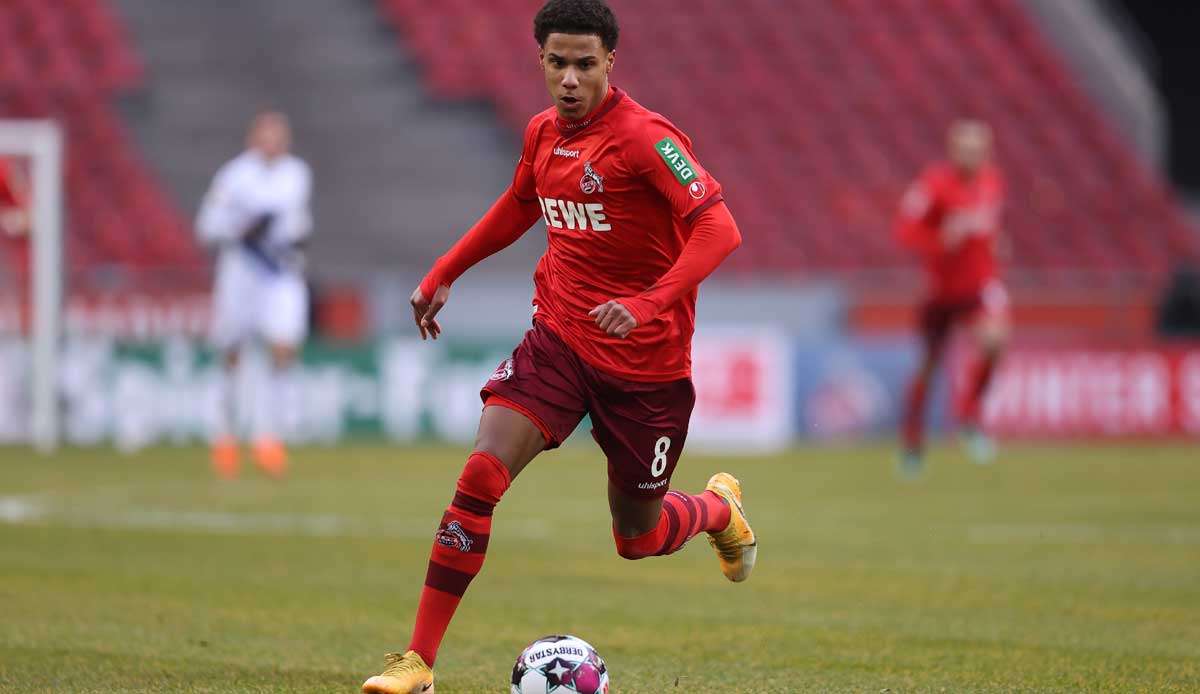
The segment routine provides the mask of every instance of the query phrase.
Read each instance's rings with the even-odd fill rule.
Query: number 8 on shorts
[[[670,449],[671,443],[671,439],[666,436],[662,436],[656,442],[654,448],[654,456],[651,468],[651,473],[653,477],[660,477],[666,470],[668,463],[667,455]]]

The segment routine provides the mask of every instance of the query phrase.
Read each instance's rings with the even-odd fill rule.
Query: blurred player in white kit
[[[224,367],[218,390],[218,419],[212,442],[212,463],[218,476],[236,477],[239,467],[235,387],[240,350],[251,340],[261,339],[270,350],[271,370],[267,380],[266,407],[261,407],[252,427],[254,460],[262,470],[276,477],[285,474],[288,455],[281,439],[280,416],[291,397],[292,367],[306,335],[309,297],[304,277],[303,243],[313,227],[310,210],[311,170],[304,161],[290,153],[291,131],[286,115],[267,110],[254,117],[247,135],[247,149],[218,170],[200,208],[195,228],[201,240],[217,250],[210,340],[221,354]]]

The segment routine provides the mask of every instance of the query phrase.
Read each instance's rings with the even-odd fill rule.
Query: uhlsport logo
[[[671,171],[681,185],[686,186],[690,185],[697,175],[696,168],[690,161],[675,141],[670,137],[665,137],[656,144],[656,151]]]
[[[691,197],[698,200],[703,198],[706,193],[706,188],[702,182],[698,180],[691,183],[688,189]]]
[[[489,380],[496,381],[501,381],[508,380],[513,375],[514,369],[514,364],[513,359],[509,358],[502,364],[497,369],[492,375]]]
[[[571,150],[560,147],[556,147],[553,151],[553,155],[564,157],[566,158],[579,159],[580,157],[581,150]]]
[[[469,552],[472,544],[471,538],[458,521],[452,521],[444,527],[439,529],[435,536],[435,541],[439,544],[446,547],[455,548],[464,553]]]
[[[586,195],[590,195],[596,192],[604,192],[603,177],[593,169],[591,161],[584,161],[584,172],[580,182],[581,191]]]

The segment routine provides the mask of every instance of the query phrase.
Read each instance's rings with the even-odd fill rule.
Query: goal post
[[[31,286],[30,379],[31,392],[30,439],[36,450],[47,454],[55,450],[59,440],[60,416],[57,399],[58,359],[60,348],[63,294],[63,139],[61,127],[52,120],[0,120],[0,156],[20,156],[29,158],[31,172],[29,210],[31,220],[29,233],[32,252],[30,275]]]

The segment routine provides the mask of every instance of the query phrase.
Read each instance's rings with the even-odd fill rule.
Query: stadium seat
[[[65,163],[66,255],[74,284],[85,283],[93,270],[119,267],[135,285],[140,271],[161,274],[161,268],[186,269],[182,276],[202,279],[207,261],[194,242],[189,226],[138,152],[110,101],[119,93],[141,86],[145,71],[118,18],[103,0],[6,0],[0,3],[0,118],[56,118],[64,128],[66,139]],[[24,262],[24,255],[8,255],[15,262]]]
[[[1200,236],[1156,173],[1146,169],[1089,102],[1066,67],[1015,0],[844,0],[837,2],[742,0],[734,13],[724,0],[693,0],[685,13],[664,0],[611,0],[623,24],[615,81],[648,107],[664,111],[694,138],[698,154],[724,185],[728,202],[741,223],[746,241],[729,265],[734,272],[819,273],[831,270],[887,277],[914,264],[890,239],[890,222],[898,196],[924,165],[941,154],[944,129],[956,116],[973,115],[991,120],[998,133],[998,156],[1010,188],[1005,230],[1012,237],[1014,276],[1034,283],[1063,281],[1068,276],[1120,277],[1162,271],[1173,258],[1200,257]],[[491,99],[501,120],[518,130],[548,103],[541,83],[531,76],[530,3],[519,0],[467,1],[377,0],[381,16],[397,30],[405,49],[423,65],[430,92],[443,99]],[[482,74],[477,55],[490,55]]]

